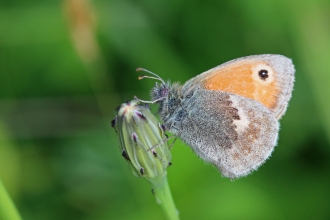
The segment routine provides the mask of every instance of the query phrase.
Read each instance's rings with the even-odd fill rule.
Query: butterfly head
[[[164,119],[166,117],[172,114],[180,106],[181,100],[181,91],[181,85],[177,83],[170,84],[169,80],[166,84],[160,84],[156,83],[155,87],[151,90],[151,96],[153,101],[159,104],[158,114]]]
[[[148,76],[144,75],[139,77],[140,80],[144,78],[150,78],[155,79],[160,81],[162,83],[156,83],[156,85],[152,88],[151,93],[151,101],[146,101],[140,100],[140,101],[148,103],[155,103],[159,104],[158,114],[160,115],[163,120],[166,116],[167,116],[175,111],[175,110],[179,105],[181,101],[180,96],[181,86],[177,83],[173,83],[173,84],[169,81],[165,82],[164,80],[154,73],[151,72],[145,69],[139,68],[138,67],[137,71],[145,71],[155,76]]]

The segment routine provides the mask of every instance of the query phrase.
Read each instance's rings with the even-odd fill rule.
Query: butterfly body
[[[284,114],[292,92],[294,77],[294,68],[290,59],[280,55],[256,55],[233,60],[205,72],[189,80],[184,85],[165,83],[156,85],[151,92],[152,100],[159,104],[159,114],[167,130],[180,138],[191,147],[197,155],[206,161],[211,163],[217,167],[225,177],[236,178],[244,176],[255,170],[269,158],[277,142],[279,127],[278,119]]]

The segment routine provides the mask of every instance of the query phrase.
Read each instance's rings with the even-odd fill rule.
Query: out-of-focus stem
[[[4,186],[1,180],[0,181],[0,215],[1,219],[6,220],[21,220],[20,214],[19,213],[11,199]]]
[[[112,104],[108,105],[109,101],[104,98],[101,94],[112,94],[112,103],[118,103],[119,101],[116,94],[113,92],[115,87],[114,81],[108,73],[107,75],[107,68],[105,60],[97,40],[97,17],[94,9],[89,1],[83,0],[64,0],[64,8],[73,45],[84,66],[96,98],[100,110],[103,116],[107,116],[112,111],[113,107]]]

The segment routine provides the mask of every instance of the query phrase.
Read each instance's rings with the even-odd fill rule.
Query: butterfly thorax
[[[171,84],[172,83],[168,82],[165,84],[160,84],[156,83],[155,87],[151,90],[151,94],[152,100],[159,104],[159,108],[157,112],[163,121],[165,126],[167,130],[170,130],[171,123],[173,120],[173,116],[176,111],[181,106],[182,98],[182,87],[179,83],[175,83]]]

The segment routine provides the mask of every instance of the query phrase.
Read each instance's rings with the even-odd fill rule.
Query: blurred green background
[[[184,82],[194,76],[231,59],[254,54],[282,54],[293,59],[296,69],[296,81],[292,99],[287,112],[281,121],[281,126],[279,143],[270,160],[255,173],[233,182],[222,177],[216,169],[206,164],[193,154],[190,148],[178,140],[172,150],[173,164],[168,170],[168,178],[181,219],[330,219],[330,213],[330,46],[330,0],[287,1],[283,0],[253,1],[225,0],[219,1],[175,0],[165,1],[143,0],[97,0],[93,1],[77,0],[56,1],[26,0],[0,1],[0,176],[24,219],[42,220],[63,219],[165,219],[160,206],[156,204],[146,181],[133,176],[119,150],[116,134],[108,124],[114,116],[115,107],[136,95],[143,99],[149,99],[149,91],[156,81],[146,79],[138,82],[135,68],[144,67],[158,74],[165,79]]]

